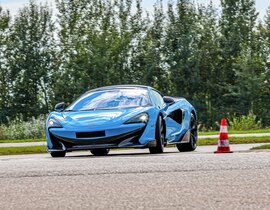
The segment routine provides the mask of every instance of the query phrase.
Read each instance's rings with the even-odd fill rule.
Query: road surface
[[[95,157],[86,152],[69,153],[67,157],[54,159],[47,154],[11,156],[0,156],[0,209],[106,209],[269,209],[270,205],[270,151],[255,152],[247,151],[248,146],[232,145],[231,149],[236,152],[229,154],[212,154],[216,147],[200,147],[196,152],[180,153],[174,148],[166,148],[164,154],[149,155],[148,150],[113,150],[108,157]]]

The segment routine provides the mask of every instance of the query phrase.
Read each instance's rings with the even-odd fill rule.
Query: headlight
[[[136,116],[125,122],[125,124],[134,123],[147,123],[149,118],[149,115],[147,113],[144,113],[140,114]]]
[[[52,118],[50,118],[48,122],[48,128],[62,128],[62,126],[56,119]]]

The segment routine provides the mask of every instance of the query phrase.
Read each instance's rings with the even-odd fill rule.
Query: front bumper
[[[94,138],[70,138],[64,135],[57,135],[57,132],[51,132],[50,129],[47,132],[47,140],[48,144],[47,148],[48,152],[63,151],[86,150],[105,148],[109,149],[112,148],[145,148],[155,146],[156,142],[154,138],[153,141],[149,141],[143,144],[139,141],[144,132],[146,128],[146,125],[140,126],[133,130],[116,135],[110,136],[106,136]]]

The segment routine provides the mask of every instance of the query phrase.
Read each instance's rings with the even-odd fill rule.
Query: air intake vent
[[[105,131],[97,131],[95,132],[77,132],[76,135],[77,138],[91,138],[100,137],[104,137],[105,135]]]

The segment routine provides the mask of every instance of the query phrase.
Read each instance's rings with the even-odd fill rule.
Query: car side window
[[[163,97],[159,94],[161,93],[156,92],[158,91],[153,90],[151,91],[153,100],[156,106],[158,106],[163,107],[165,103],[164,102]]]

